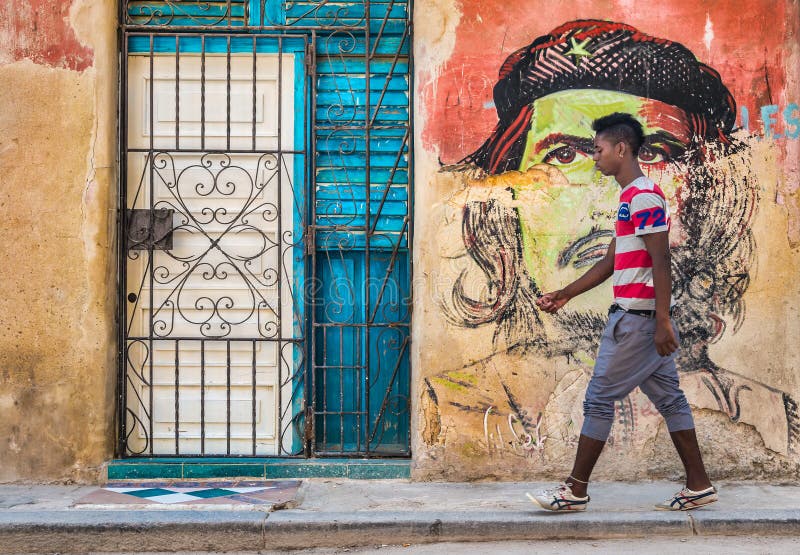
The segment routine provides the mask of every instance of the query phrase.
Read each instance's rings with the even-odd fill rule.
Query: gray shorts
[[[687,399],[680,388],[675,361],[676,352],[664,358],[657,353],[654,341],[656,321],[651,318],[619,311],[611,313],[603,334],[592,377],[587,388],[584,404],[584,421],[581,434],[605,442],[610,433],[614,419],[614,402],[623,399],[638,386],[653,403],[665,419],[670,432],[695,428],[692,415]],[[673,321],[673,328],[678,338],[678,332]]]

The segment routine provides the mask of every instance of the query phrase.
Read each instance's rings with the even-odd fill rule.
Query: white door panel
[[[201,57],[182,54],[179,68],[178,105],[176,111],[176,65],[174,55],[157,55],[153,57],[152,79],[155,84],[153,88],[153,142],[156,149],[175,149],[176,114],[179,114],[180,148],[204,148],[208,150],[227,150],[228,98],[227,58],[223,55],[206,54],[203,71]],[[277,55],[263,54],[256,55],[255,103],[253,99],[253,55],[233,55],[231,57],[230,102],[231,149],[251,149],[254,135],[257,150],[278,150],[279,107],[278,88],[283,90],[280,118],[283,150],[292,146],[293,119],[294,57],[285,53],[280,64]],[[151,72],[149,56],[129,56],[128,90],[129,94],[128,148],[150,148],[150,88]],[[253,116],[255,108],[255,134],[253,130]]]
[[[134,209],[165,208],[174,210],[171,250],[154,250],[151,262],[147,250],[130,251],[127,261],[127,293],[137,292],[128,309],[128,413],[135,413],[136,427],[127,440],[131,452],[176,453],[176,425],[179,454],[216,453],[253,454],[255,422],[255,455],[274,455],[279,453],[278,412],[290,412],[294,347],[284,342],[294,338],[293,258],[295,191],[293,156],[277,152],[294,149],[294,60],[292,55],[262,54],[254,55],[230,55],[230,79],[227,56],[181,54],[177,80],[175,55],[130,56],[128,63],[128,113],[127,206]],[[293,438],[283,437],[287,450]]]

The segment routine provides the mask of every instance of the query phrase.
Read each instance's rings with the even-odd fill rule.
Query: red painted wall
[[[80,44],[69,22],[69,11],[73,0],[4,0],[0,5],[0,60],[11,61],[29,59],[36,63],[53,67],[82,71],[93,65],[94,54],[92,50]]]
[[[456,31],[455,49],[438,76],[424,75],[420,93],[427,115],[422,137],[425,146],[438,148],[442,162],[453,163],[475,150],[490,133],[498,119],[492,104],[492,90],[501,64],[510,53],[566,22],[578,19],[606,19],[628,24],[647,34],[681,43],[688,48],[702,61],[718,71],[739,105],[755,113],[764,105],[798,101],[796,92],[786,91],[785,57],[787,48],[796,48],[798,27],[797,3],[790,0],[709,0],[701,3],[694,0],[663,0],[659,2],[643,2],[636,0],[592,0],[509,2],[478,0],[461,0],[460,5],[462,16]],[[706,25],[710,19],[713,36],[709,48],[705,45]]]

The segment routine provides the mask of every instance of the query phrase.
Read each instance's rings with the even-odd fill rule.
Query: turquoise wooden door
[[[369,3],[362,35],[335,35],[317,41],[315,133],[313,279],[315,286],[312,332],[315,452],[326,455],[356,453],[371,456],[409,456],[410,415],[410,348],[411,296],[410,62],[409,7],[405,2]]]

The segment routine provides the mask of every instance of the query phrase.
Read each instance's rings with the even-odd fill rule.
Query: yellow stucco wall
[[[117,93],[116,1],[77,0],[73,2],[10,2],[0,10],[2,42],[0,61],[0,234],[3,238],[0,263],[0,481],[29,480],[88,480],[96,478],[103,462],[113,456],[114,440],[115,340],[114,330],[115,276],[114,238],[116,190],[115,162]]]

